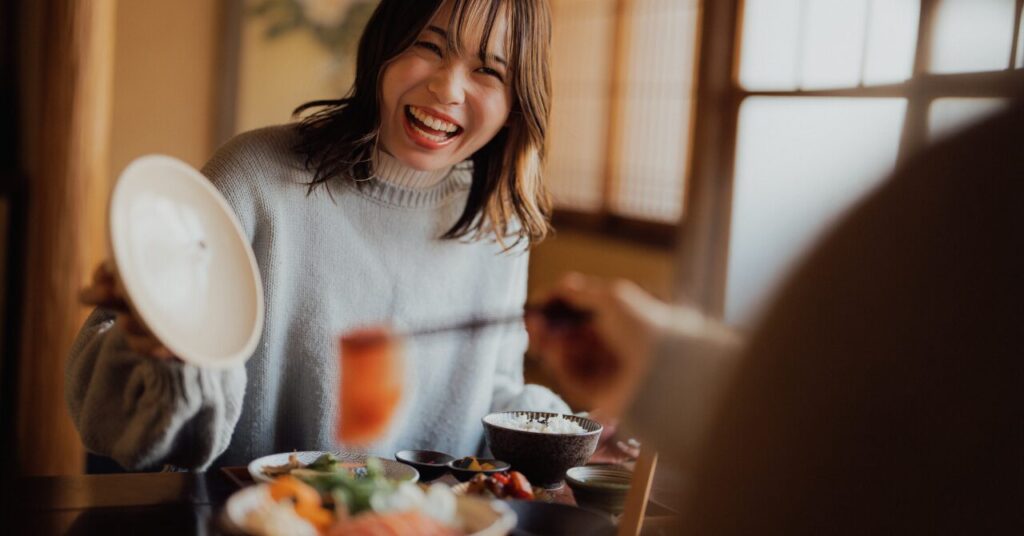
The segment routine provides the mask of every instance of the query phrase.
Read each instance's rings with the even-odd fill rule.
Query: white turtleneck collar
[[[406,189],[425,189],[435,186],[443,180],[450,174],[452,166],[435,171],[421,171],[405,166],[394,157],[382,151],[377,151],[373,160],[373,172],[375,177],[387,183]]]

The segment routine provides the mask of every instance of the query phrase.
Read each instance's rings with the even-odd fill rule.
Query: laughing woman
[[[276,451],[333,449],[338,381],[336,334],[383,319],[400,328],[519,310],[525,301],[528,249],[547,234],[549,205],[541,178],[550,96],[548,60],[550,17],[546,0],[383,0],[370,20],[359,45],[355,86],[346,99],[308,103],[296,112],[311,112],[299,123],[247,132],[225,144],[203,170],[229,201],[253,247],[262,274],[267,306],[262,340],[246,366],[226,371],[200,369],[173,358],[121,304],[113,279],[100,268],[85,300],[100,305],[84,326],[72,350],[66,376],[68,407],[88,449],[134,469],[166,464],[201,470],[214,465],[237,465]],[[567,406],[551,391],[522,383],[525,329],[519,325],[466,334],[438,336],[407,342],[404,399],[387,433],[368,449],[386,456],[401,448],[428,448],[462,455],[476,452],[481,446],[480,418],[488,412],[509,409],[567,411]]]

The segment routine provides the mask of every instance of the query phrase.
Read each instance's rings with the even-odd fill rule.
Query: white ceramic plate
[[[500,501],[488,500],[478,497],[461,496],[456,498],[457,517],[464,531],[472,536],[502,536],[508,534],[517,524],[517,515],[508,505]],[[231,533],[244,533],[245,520],[249,513],[262,505],[268,500],[269,494],[266,483],[243,488],[230,496],[223,511],[223,523]]]
[[[233,211],[219,192],[200,172],[182,161],[167,156],[151,155],[134,160],[122,173],[113,192],[110,205],[109,232],[116,270],[133,309],[155,336],[175,355],[187,362],[204,367],[225,368],[242,363],[251,356],[261,336],[264,312],[264,300],[260,276],[252,250]]]
[[[265,456],[252,461],[248,466],[248,472],[253,479],[258,482],[271,482],[272,479],[263,473],[263,468],[269,466],[277,466],[286,464],[290,455],[294,453],[302,465],[308,465],[327,452],[323,451],[302,451],[293,453],[282,453]],[[419,478],[419,473],[415,468],[393,460],[377,458],[381,463],[385,477],[391,480],[417,482]],[[336,458],[343,462],[362,465],[366,462],[367,457],[361,454],[346,452],[331,452]]]

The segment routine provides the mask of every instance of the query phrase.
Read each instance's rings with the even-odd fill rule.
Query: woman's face
[[[476,53],[480,48],[478,32],[466,32],[465,55],[448,49],[446,45],[450,7],[442,7],[409,49],[397,57],[385,68],[382,79],[381,122],[381,140],[384,150],[408,167],[426,171],[438,170],[465,160],[491,140],[507,122],[511,107],[512,98],[505,46],[507,25],[501,16],[496,21],[488,44],[486,61],[481,60]]]

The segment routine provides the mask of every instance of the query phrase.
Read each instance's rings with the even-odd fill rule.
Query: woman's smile
[[[428,149],[438,149],[444,147],[453,142],[465,130],[455,120],[442,113],[422,107],[407,105],[405,109],[404,125],[406,133],[415,144]]]

